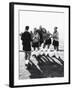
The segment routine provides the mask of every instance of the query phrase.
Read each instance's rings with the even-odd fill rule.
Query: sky
[[[56,26],[58,27],[58,31],[59,33],[60,39],[62,39],[64,34],[64,21],[65,23],[64,17],[64,13],[60,13],[48,12],[36,12],[32,11],[34,12],[30,11],[20,11],[20,23],[19,23],[20,25],[19,29],[20,27],[20,33],[23,32],[24,32],[26,24],[27,25],[30,27],[29,31],[33,31],[36,26],[37,30],[41,24],[42,26],[43,27],[47,29],[45,30],[49,30],[52,34],[54,30],[55,25]]]
[[[37,30],[41,24],[43,28],[44,27],[46,30],[51,32],[52,33],[53,33],[55,25],[56,27],[57,25],[59,34],[59,39],[60,41],[64,41],[64,33],[65,29],[64,31],[65,25],[65,20],[64,15],[66,14],[62,13],[50,12],[43,12],[29,11],[20,11],[19,16],[19,33],[26,31],[25,30],[25,26],[29,25],[27,26],[31,27],[29,29],[29,31],[33,31],[36,26]],[[21,44],[21,41],[20,42]]]

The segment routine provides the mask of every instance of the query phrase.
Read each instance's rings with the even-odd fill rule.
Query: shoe
[[[56,57],[54,54],[52,57]]]
[[[46,55],[49,56],[49,54]]]
[[[29,66],[29,64],[25,64],[26,68],[27,70]]]
[[[29,67],[32,67],[32,64],[30,62],[27,64],[25,64],[27,70],[31,68]]]
[[[28,64],[29,62],[29,60],[27,60],[26,59],[25,64]]]

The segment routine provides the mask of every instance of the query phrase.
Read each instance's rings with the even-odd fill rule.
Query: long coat
[[[26,32],[22,33],[21,40],[22,40],[23,50],[26,51],[31,51],[31,34],[29,32],[25,31]]]

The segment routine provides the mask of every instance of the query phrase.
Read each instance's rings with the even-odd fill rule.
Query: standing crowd
[[[39,52],[41,49],[45,49],[46,47],[46,50],[49,50],[51,43],[54,47],[54,50],[58,51],[59,49],[59,35],[58,30],[57,32],[58,27],[54,27],[54,31],[53,34],[52,34],[44,28],[41,26],[38,28],[40,29],[34,28],[34,32],[30,31],[32,32],[29,32],[29,26],[26,26],[24,31],[21,35],[21,37],[23,48],[25,54],[26,66],[28,64],[31,56],[32,51],[38,50]]]

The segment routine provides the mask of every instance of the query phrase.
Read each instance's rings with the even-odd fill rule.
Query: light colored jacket
[[[33,42],[38,42],[40,38],[39,34],[37,33],[35,34],[34,34],[33,38]]]
[[[53,35],[53,39],[57,41],[59,40],[59,33],[58,32],[54,32]]]

